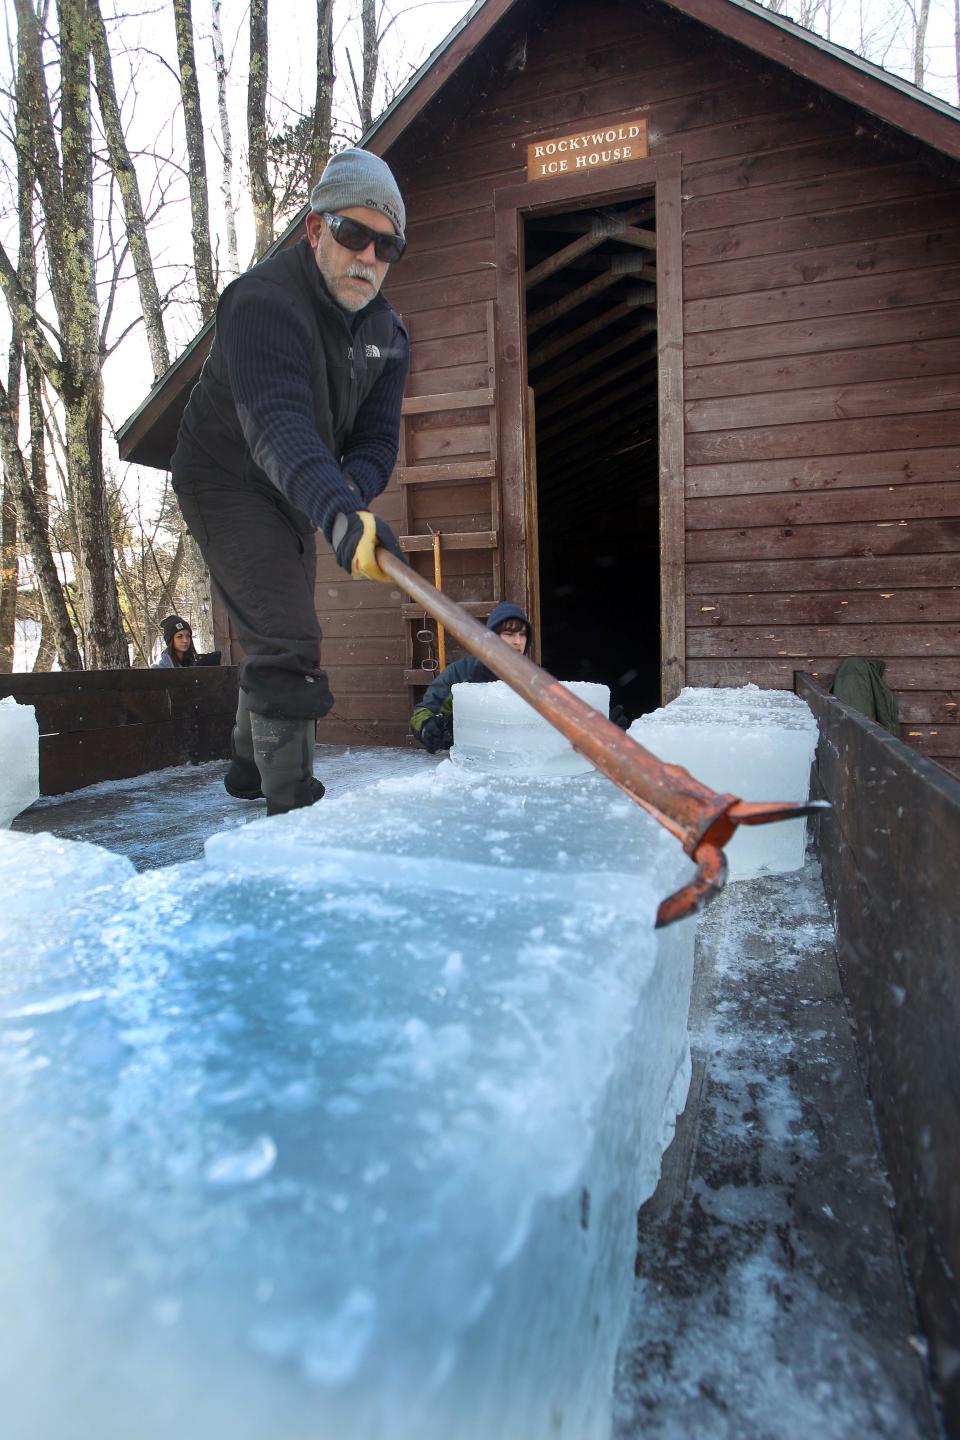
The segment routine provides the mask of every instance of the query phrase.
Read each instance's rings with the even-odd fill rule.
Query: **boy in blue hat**
[[[452,686],[458,683],[488,683],[496,680],[497,676],[475,656],[467,656],[450,664],[434,678],[411,717],[411,731],[431,754],[450,747],[453,742],[453,707]],[[486,628],[495,632],[521,654],[528,654],[532,640],[532,626],[523,609],[509,600],[495,606],[486,622]],[[618,706],[611,711],[610,718],[625,730],[629,722],[622,708]]]
[[[458,683],[489,683],[498,677],[476,657],[469,655],[449,664],[433,680],[410,718],[412,732],[431,754],[450,747],[453,741],[453,707],[452,686]],[[515,603],[504,601],[495,606],[486,622],[486,628],[495,632],[521,654],[527,654],[532,640],[532,627],[524,611]]]

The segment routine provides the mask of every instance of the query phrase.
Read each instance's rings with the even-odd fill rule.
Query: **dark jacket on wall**
[[[840,663],[833,682],[832,694],[878,723],[895,735],[899,736],[899,710],[897,698],[883,680],[886,664],[884,660],[867,659],[862,657],[848,657]]]

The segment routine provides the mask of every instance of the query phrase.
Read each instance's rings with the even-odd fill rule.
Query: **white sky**
[[[140,22],[124,19],[122,33],[131,51],[147,50],[134,58],[138,101],[128,109],[148,145],[182,151],[173,74],[177,66],[170,0],[157,0],[143,10]],[[312,106],[315,84],[316,0],[273,0],[270,9],[270,112],[275,123],[306,112]],[[422,61],[469,9],[473,0],[397,0],[380,8],[380,25],[385,34],[376,108],[403,86]],[[905,0],[823,0],[826,7],[816,19],[820,32],[855,50],[865,49],[872,60],[910,78],[911,23]],[[210,213],[221,265],[226,263],[225,231],[220,190],[222,169],[210,33],[211,0],[192,0],[206,130]],[[242,192],[248,52],[246,0],[221,0],[221,20],[228,59],[235,175],[234,194]],[[358,135],[347,61],[348,49],[359,75],[358,0],[335,0],[337,86],[334,109],[335,132],[349,143]],[[106,368],[112,419],[121,421],[142,401],[151,380],[143,334]],[[951,0],[932,0],[928,36],[928,89],[946,99],[956,100]],[[158,264],[175,255],[179,264],[190,256],[185,231],[190,222],[183,186],[182,199],[169,211],[169,221],[150,232]],[[178,352],[197,330],[197,313],[191,306],[171,315],[171,349]],[[247,204],[237,207],[241,267],[249,261],[252,248],[252,219]],[[104,10],[130,15],[129,0],[103,0]],[[801,0],[787,0],[783,13],[799,18]]]

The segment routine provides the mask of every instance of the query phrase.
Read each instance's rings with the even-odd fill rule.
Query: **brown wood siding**
[[[524,183],[527,143],[640,111],[649,118],[650,155],[681,157],[684,323],[686,683],[701,685],[754,683],[791,689],[795,670],[809,670],[828,683],[842,655],[865,652],[888,660],[887,678],[901,700],[904,739],[945,764],[960,766],[960,615],[960,188],[949,164],[849,105],[663,6],[597,0],[588,13],[568,0],[517,6],[388,152],[407,201],[409,253],[389,276],[387,292],[409,326],[413,348],[408,396],[427,399],[494,385],[486,316],[497,293],[495,191]],[[330,639],[325,652],[338,702],[320,738],[402,740],[410,699],[398,646],[406,621],[398,592],[344,580],[321,545],[318,608]],[[496,530],[486,477],[445,479],[444,463],[482,461],[489,433],[483,409],[410,416],[404,466],[438,466],[438,479],[407,496],[407,523],[418,532]],[[482,607],[494,598],[496,572],[483,552],[454,551],[444,561],[448,593]],[[400,487],[395,476],[378,510],[399,524]],[[498,505],[510,525],[523,510],[522,498],[510,493]],[[414,564],[432,575],[432,556],[417,553]]]
[[[404,311],[434,302],[455,275],[471,301],[481,299],[492,239],[483,208],[496,188],[521,182],[527,141],[636,109],[639,96],[650,118],[651,152],[680,151],[683,167],[687,622],[687,683],[792,686],[794,670],[810,667],[828,681],[841,657],[855,652],[882,656],[902,704],[904,739],[950,765],[960,753],[955,684],[960,674],[960,565],[960,206],[954,178],[916,158],[856,112],[691,24],[638,6],[595,14],[585,35],[581,13],[566,5],[528,36],[525,68],[478,97],[461,96],[465,119],[447,110],[436,118],[444,150],[421,145],[417,177],[409,188],[411,213],[448,227],[476,268],[432,253],[420,302],[407,290]],[[433,356],[417,364],[417,394],[432,390]],[[450,365],[480,363],[464,332]]]
[[[960,602],[957,556],[960,546],[960,209],[956,185],[869,139],[852,141],[837,117],[833,136],[812,146],[785,145],[757,163],[685,165],[685,323],[689,683],[789,685],[796,669],[810,669],[828,684],[842,656],[860,653],[887,659],[886,677],[901,699],[902,739],[951,768],[960,766],[956,681],[960,676]]]
[[[322,659],[335,699],[334,708],[318,724],[317,737],[323,743],[359,745],[401,744],[407,731],[408,708],[403,683],[403,638],[400,610],[403,595],[392,585],[350,578],[337,564],[327,543],[319,536],[317,551],[317,610],[323,634]],[[399,495],[393,483],[377,503],[375,508],[397,532],[400,527]]]

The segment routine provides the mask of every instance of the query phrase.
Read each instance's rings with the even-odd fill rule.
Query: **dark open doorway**
[[[538,537],[540,624],[543,664],[561,680],[597,680],[610,686],[612,700],[634,718],[660,704],[660,632],[661,624],[657,383],[656,239],[653,195],[544,217],[533,215],[525,221],[525,282],[527,317],[527,369],[531,391],[532,481],[528,534]]]

